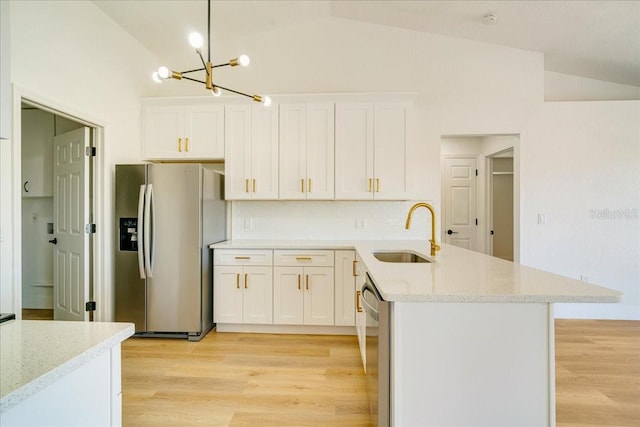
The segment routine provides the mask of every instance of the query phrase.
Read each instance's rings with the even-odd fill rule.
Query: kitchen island
[[[94,425],[121,426],[121,365],[120,344],[134,333],[133,325],[128,323],[112,323],[14,320],[0,324],[0,426],[50,425],[79,426]]]
[[[615,291],[445,244],[436,257],[429,256],[429,243],[421,241],[230,241],[212,245],[213,249],[356,249],[357,290],[361,290],[367,278],[379,295],[383,314],[377,337],[366,336],[361,340],[363,359],[367,359],[367,376],[373,378],[371,406],[379,425],[408,426],[555,426],[555,368],[553,303],[616,303],[622,294]],[[411,252],[429,262],[411,263],[383,262],[373,255],[377,252]],[[371,332],[371,321],[367,318],[366,328]]]

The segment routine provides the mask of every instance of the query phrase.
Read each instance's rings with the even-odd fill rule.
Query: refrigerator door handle
[[[153,259],[154,245],[152,233],[155,231],[153,225],[153,218],[155,214],[153,211],[154,206],[153,193],[153,185],[148,183],[146,194],[144,218],[144,245],[145,249],[144,255],[146,272],[146,276],[149,278],[153,277]]]
[[[144,263],[144,255],[145,251],[144,236],[143,226],[144,222],[144,213],[145,199],[146,185],[140,185],[139,193],[137,223],[138,252],[137,252],[139,272],[141,280],[146,278]]]

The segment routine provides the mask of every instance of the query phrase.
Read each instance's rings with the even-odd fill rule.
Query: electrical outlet
[[[367,224],[367,223],[366,219],[356,219],[355,224],[355,228],[357,229],[366,228]]]

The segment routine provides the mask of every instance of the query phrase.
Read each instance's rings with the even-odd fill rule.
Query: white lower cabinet
[[[356,289],[356,274],[355,251],[351,250],[335,250],[335,325],[348,326],[355,326]]]
[[[275,250],[274,255],[274,324],[303,325],[334,325],[334,252],[329,250]]]
[[[272,324],[273,320],[272,300],[273,296],[273,275],[271,251],[235,251],[215,250],[214,255],[214,273],[213,277],[214,297],[214,323],[223,323]]]

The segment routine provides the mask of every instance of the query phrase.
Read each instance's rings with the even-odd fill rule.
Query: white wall
[[[545,103],[534,115],[521,135],[522,162],[521,167],[521,263],[577,279],[584,275],[590,282],[624,292],[622,304],[588,304],[556,305],[557,317],[640,319],[640,101],[614,101],[607,102]],[[546,218],[546,225],[537,224],[537,213],[543,213]]]
[[[97,178],[101,190],[96,201],[98,210],[106,220],[103,224],[98,224],[102,245],[99,249],[99,255],[104,261],[104,269],[99,268],[98,286],[105,293],[96,296],[98,303],[98,318],[110,319],[111,307],[102,303],[109,301],[112,283],[113,221],[113,164],[120,162],[134,162],[140,160],[140,110],[139,97],[149,92],[149,71],[157,67],[157,60],[135,40],[90,2],[71,2],[57,1],[35,2],[11,1],[11,75],[15,90],[26,97],[62,110],[84,120],[104,126],[104,143],[97,153],[102,157],[105,167]],[[20,307],[13,305],[14,296],[11,290],[20,280],[20,268],[6,260],[16,260],[15,252],[2,257],[1,311],[18,311]],[[11,229],[15,230],[20,224],[19,206],[9,204],[12,195],[14,201],[19,199],[20,194],[2,192],[2,220],[9,219]],[[13,151],[7,155],[2,150],[1,167],[4,190],[5,177],[19,177],[15,160],[20,158],[19,147],[12,144]],[[12,252],[20,251],[19,237],[15,239]],[[10,188],[20,188],[15,181]]]
[[[597,101],[620,100],[640,100],[640,87],[626,85],[559,73],[547,71],[545,73],[545,92],[544,97],[545,101]]]

